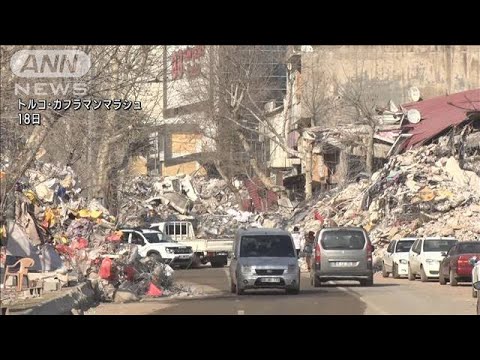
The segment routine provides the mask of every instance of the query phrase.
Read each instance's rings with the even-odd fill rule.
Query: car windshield
[[[396,246],[396,252],[409,252],[409,251],[415,240],[406,240],[404,241],[399,241]]]
[[[425,239],[423,248],[424,252],[435,252],[448,251],[451,247],[457,243],[457,240],[426,240]]]
[[[290,237],[286,235],[255,235],[251,236],[244,236],[241,238],[240,253],[240,257],[294,257],[296,256],[292,241]]]
[[[360,250],[364,248],[365,243],[366,239],[361,231],[354,231],[343,230],[341,231],[328,231],[323,234],[321,242],[323,249],[328,250]]]
[[[475,253],[480,253],[480,241],[479,243],[475,243],[461,244],[458,246],[458,251],[460,254]]]
[[[156,232],[152,233],[143,233],[144,237],[146,238],[149,243],[156,243],[167,242],[167,241],[167,240],[163,238],[163,234],[159,232]],[[172,241],[168,241],[169,242],[174,242]]]

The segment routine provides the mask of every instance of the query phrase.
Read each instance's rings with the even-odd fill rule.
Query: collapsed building
[[[309,136],[313,135],[312,159],[313,178],[318,190],[308,202],[294,195],[304,186],[305,179],[302,175],[302,160],[282,154],[284,162],[274,157],[268,165],[279,167],[273,174],[274,182],[287,188],[286,194],[267,190],[257,177],[234,181],[235,194],[224,180],[206,177],[204,173],[172,176],[147,175],[125,178],[119,189],[119,206],[116,218],[96,200],[86,201],[71,169],[37,161],[17,184],[15,221],[8,223],[2,233],[2,243],[11,263],[15,258],[30,257],[35,261],[31,278],[52,290],[88,279],[97,290],[103,300],[112,301],[118,293],[120,298],[136,299],[140,296],[166,294],[173,291],[171,268],[138,258],[135,248],[121,243],[121,235],[116,231],[119,226],[146,227],[151,223],[172,220],[192,220],[199,237],[232,236],[239,227],[275,227],[288,228],[298,224],[304,231],[316,231],[326,224],[363,226],[369,233],[379,253],[390,240],[408,236],[454,236],[461,240],[471,240],[480,237],[479,223],[471,220],[480,215],[480,111],[480,89],[419,101],[398,107],[391,103],[385,108],[378,108],[375,120],[378,124],[373,141],[378,170],[372,176],[354,167],[365,155],[365,135],[369,129],[351,125],[333,128],[309,127]],[[289,139],[290,145],[300,149],[303,135],[296,131]],[[292,168],[297,169],[295,174],[287,176]],[[350,183],[348,173],[354,173]]]

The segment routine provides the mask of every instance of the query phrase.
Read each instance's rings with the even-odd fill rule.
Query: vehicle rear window
[[[461,244],[458,245],[458,253],[462,254],[471,253],[480,253],[480,241],[479,243]]]
[[[292,257],[296,256],[292,241],[290,237],[286,235],[256,235],[252,236],[244,236],[241,238],[240,251],[240,257]]]
[[[409,252],[410,249],[415,241],[416,240],[406,240],[404,241],[399,241],[397,244],[396,248],[396,252]]]
[[[322,236],[321,243],[323,249],[328,250],[360,250],[364,248],[366,240],[362,232],[358,231],[346,231],[329,231],[325,232]]]
[[[430,252],[447,251],[454,245],[457,243],[457,240],[426,240],[425,239],[423,248],[424,252]]]

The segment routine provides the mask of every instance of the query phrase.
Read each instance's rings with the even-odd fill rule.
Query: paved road
[[[203,290],[210,297],[203,299],[163,299],[143,303],[119,305],[115,304],[105,305],[97,309],[96,313],[126,313],[168,315],[186,314],[217,315],[251,315],[264,314],[305,315],[312,314],[351,315],[372,314],[377,315],[400,314],[446,314],[471,315],[475,314],[476,301],[471,296],[471,285],[467,284],[456,287],[441,286],[435,281],[422,283],[418,280],[413,282],[406,279],[384,279],[378,273],[375,277],[375,285],[371,287],[362,287],[353,282],[334,283],[314,289],[309,283],[308,274],[302,274],[301,293],[297,295],[286,295],[281,291],[255,291],[243,296],[237,296],[230,293],[227,269],[214,269],[207,267],[201,269],[177,270],[175,276],[177,281],[189,284]]]

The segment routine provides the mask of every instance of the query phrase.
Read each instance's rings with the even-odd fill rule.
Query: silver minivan
[[[365,230],[360,227],[332,227],[330,228],[325,228],[318,232],[315,241],[315,251],[312,260],[310,276],[311,282],[314,287],[320,287],[322,282],[326,282],[332,280],[358,280],[362,286],[373,286],[373,272],[372,259],[373,247]]]
[[[233,257],[230,264],[230,274],[231,292],[241,296],[247,289],[274,288],[285,289],[288,294],[298,294],[300,290],[300,269],[293,240],[290,234],[284,230],[255,228],[255,229],[240,230],[237,232],[233,250]]]

